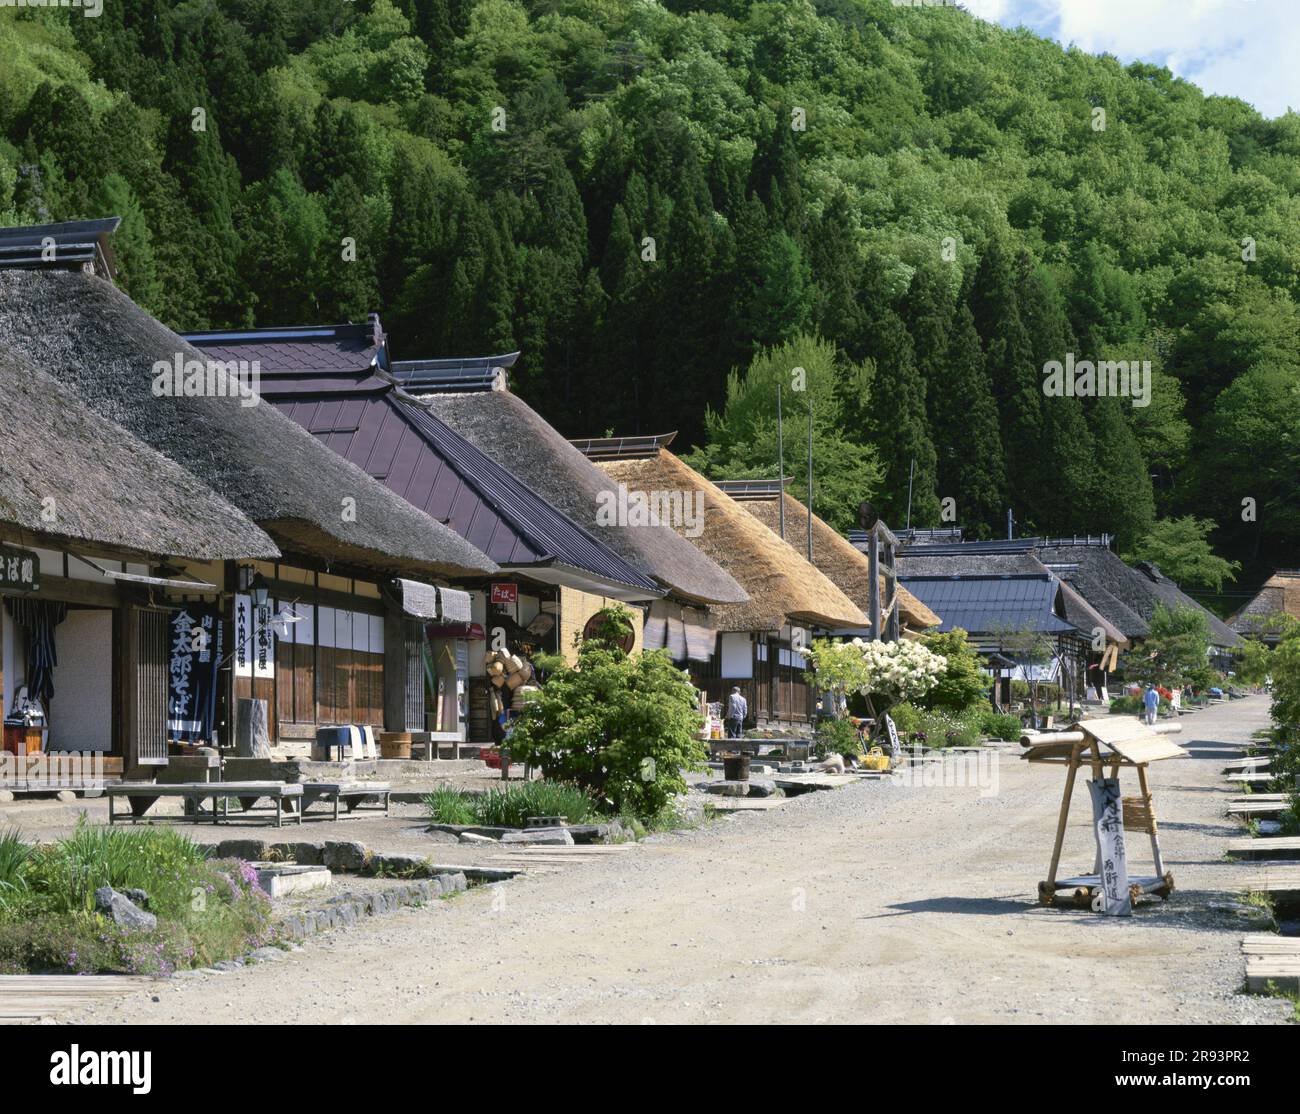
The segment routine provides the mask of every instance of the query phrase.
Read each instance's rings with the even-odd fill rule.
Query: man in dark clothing
[[[747,700],[741,694],[740,686],[734,686],[728,699],[724,721],[725,734],[727,738],[738,738],[742,736],[744,722],[747,716],[748,710]]]

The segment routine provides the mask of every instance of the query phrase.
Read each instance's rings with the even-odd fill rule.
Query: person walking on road
[[[1149,725],[1154,725],[1156,721],[1159,702],[1159,695],[1153,685],[1148,684],[1144,696],[1144,722]]]
[[[741,693],[739,686],[734,686],[728,700],[724,724],[726,737],[730,739],[738,738],[742,736],[744,722],[747,717],[748,709],[747,701]]]

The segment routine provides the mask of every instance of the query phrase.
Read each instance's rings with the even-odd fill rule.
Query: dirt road
[[[1035,886],[1046,870],[1063,777],[1060,767],[1028,767],[1011,752],[1000,757],[996,791],[873,783],[793,799],[784,809],[722,821],[688,834],[659,837],[630,852],[507,883],[314,940],[284,961],[167,983],[152,993],[100,1004],[64,1021],[177,1023],[681,1022],[1277,1022],[1290,1016],[1285,1002],[1242,995],[1241,924],[1209,906],[1237,888],[1244,868],[1222,859],[1225,841],[1241,829],[1223,816],[1222,750],[1215,741],[1242,740],[1266,722],[1267,701],[1253,697],[1188,716],[1180,740],[1198,757],[1156,764],[1153,778],[1166,858],[1179,887],[1170,903],[1146,901],[1130,920],[1036,906]],[[1074,872],[1092,866],[1087,792],[1080,784],[1063,867]]]

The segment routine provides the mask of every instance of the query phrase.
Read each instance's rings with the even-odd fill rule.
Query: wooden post
[[[384,618],[384,722],[386,731],[403,732],[407,731],[406,716],[407,652],[402,613],[390,603],[386,603]]]
[[[1086,744],[1076,743],[1072,748],[1068,763],[1066,782],[1059,814],[1054,846],[1047,879],[1045,884],[1047,900],[1055,893],[1055,885],[1069,813],[1072,795],[1082,750]],[[1044,899],[1044,891],[1040,886],[1040,900]]]
[[[880,625],[881,610],[879,592],[879,540],[874,527],[869,533],[868,555],[869,571],[869,615],[872,638],[879,640],[882,636]]]
[[[119,675],[123,768],[124,779],[133,780],[142,776],[139,761],[139,745],[137,628],[135,618],[135,608],[125,600],[118,609],[119,646],[121,666]]]
[[[1138,764],[1137,769],[1140,790],[1148,811],[1150,826],[1149,834],[1156,877],[1164,878],[1165,873],[1158,838],[1158,828],[1153,799],[1148,787],[1145,764]]]

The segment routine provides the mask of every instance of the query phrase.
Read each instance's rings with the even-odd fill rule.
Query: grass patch
[[[593,798],[581,788],[564,783],[541,780],[510,785],[502,789],[491,789],[483,793],[472,793],[450,786],[440,787],[426,796],[423,801],[433,823],[522,828],[529,816],[564,816],[569,823],[585,823],[600,818],[598,807]]]
[[[205,847],[170,829],[123,830],[91,826],[83,821],[73,835],[53,843],[27,847],[15,831],[0,836],[0,974],[33,972],[161,974],[231,958],[273,941],[269,900],[257,885],[256,872],[246,862],[209,859]],[[124,933],[111,919],[95,910],[94,892],[101,887],[144,890],[143,907],[158,918],[155,930]]]
[[[440,786],[423,798],[423,804],[429,812],[432,823],[455,825],[471,825],[476,822],[476,818],[471,794],[452,786]]]

